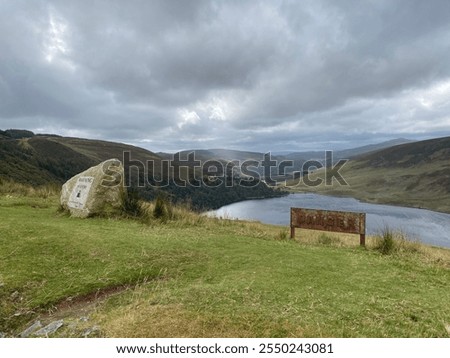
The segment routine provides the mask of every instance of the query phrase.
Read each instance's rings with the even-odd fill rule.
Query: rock
[[[63,320],[58,320],[60,321],[55,321],[51,323],[43,328],[33,333],[35,334],[32,335],[37,336],[47,336],[54,333],[65,324]]]
[[[21,333],[20,332],[19,337],[23,338],[27,338],[36,331],[42,327],[42,325],[40,321],[36,321],[35,323],[26,329]]]
[[[123,184],[124,172],[122,163],[117,159],[110,159],[99,164],[99,165],[92,167],[68,180],[62,187],[60,202],[62,207],[70,212],[71,216],[84,218],[95,215],[102,214],[112,214],[121,210],[124,198],[126,192]]]
[[[96,326],[92,326],[94,327],[88,328],[85,332],[84,330],[83,337],[86,338],[95,333],[98,333],[100,331],[100,327]]]

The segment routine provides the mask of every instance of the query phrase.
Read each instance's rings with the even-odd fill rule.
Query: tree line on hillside
[[[279,197],[287,194],[286,192],[279,189],[269,187],[264,183],[258,180],[254,185],[244,186],[237,183],[232,184],[224,182],[217,186],[210,186],[206,183],[202,182],[199,186],[180,186],[173,182],[163,188],[148,186],[144,188],[131,187],[131,190],[137,190],[141,198],[149,201],[154,200],[163,193],[172,203],[187,203],[195,210],[201,211],[204,210],[213,210],[232,203],[245,200]]]

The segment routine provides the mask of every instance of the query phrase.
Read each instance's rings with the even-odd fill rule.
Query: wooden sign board
[[[295,238],[295,228],[299,228],[346,233],[359,234],[360,236],[360,244],[365,247],[365,227],[366,215],[365,213],[361,213],[338,211],[319,210],[298,208],[291,208],[291,216],[290,220],[291,234],[291,238]]]

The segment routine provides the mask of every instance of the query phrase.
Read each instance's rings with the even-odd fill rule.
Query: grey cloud
[[[109,139],[145,144],[153,150],[216,146],[264,148],[269,144],[278,149],[324,144],[328,141],[352,144],[347,135],[350,127],[355,142],[364,137],[390,138],[390,132],[412,136],[450,131],[450,122],[447,115],[450,103],[444,100],[429,106],[417,100],[423,92],[432,97],[430,88],[450,79],[450,3],[446,1],[290,1],[123,1],[10,1],[0,3],[0,127],[49,128],[64,133],[77,133]],[[191,112],[199,118],[193,122],[185,121],[182,114]]]
[[[144,101],[170,106],[187,104],[203,98],[210,90],[230,88],[246,88],[250,90],[260,74],[274,59],[278,51],[277,37],[268,17],[266,25],[256,26],[252,17],[247,17],[246,13],[252,13],[257,16],[262,12],[261,6],[248,4],[244,6],[230,5],[234,11],[222,5],[212,10],[209,5],[197,9],[198,14],[194,17],[192,8],[186,20],[178,10],[179,17],[163,17],[150,16],[155,10],[159,14],[161,9],[157,2],[150,10],[147,5],[144,9],[137,8],[123,16],[114,10],[111,18],[102,17],[102,9],[91,9],[89,25],[85,27],[86,19],[81,13],[75,18],[79,21],[71,23],[77,38],[73,52],[75,60],[85,68],[92,83],[114,91],[122,101]]]
[[[316,45],[310,53],[299,53],[284,66],[287,70],[277,75],[278,81],[267,80],[267,84],[250,102],[245,114],[246,120],[239,122],[238,126],[265,126],[289,120],[292,115],[326,110],[341,106],[351,99],[388,97],[406,88],[412,88],[429,85],[439,78],[450,77],[450,62],[442,59],[448,58],[450,45],[450,23],[442,21],[450,15],[450,5],[446,2],[436,3],[437,6],[415,6],[404,3],[400,4],[390,1],[382,6],[379,13],[374,13],[380,5],[376,1],[373,9],[368,3],[360,2],[355,8],[335,9],[329,11],[338,18],[339,27],[330,26],[325,28],[312,24],[312,28],[317,28],[309,39]],[[308,48],[308,44],[303,44],[301,39],[295,39],[293,46],[300,40],[299,48]],[[332,31],[340,31],[339,41],[334,41]],[[437,20],[433,31],[431,18]]]

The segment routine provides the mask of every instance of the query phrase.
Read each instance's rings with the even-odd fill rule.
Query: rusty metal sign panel
[[[295,237],[295,228],[300,228],[317,230],[339,232],[346,233],[359,234],[360,236],[361,245],[365,245],[365,230],[366,214],[362,213],[335,211],[308,209],[298,208],[291,208],[291,218],[290,223],[291,229],[291,237]]]

